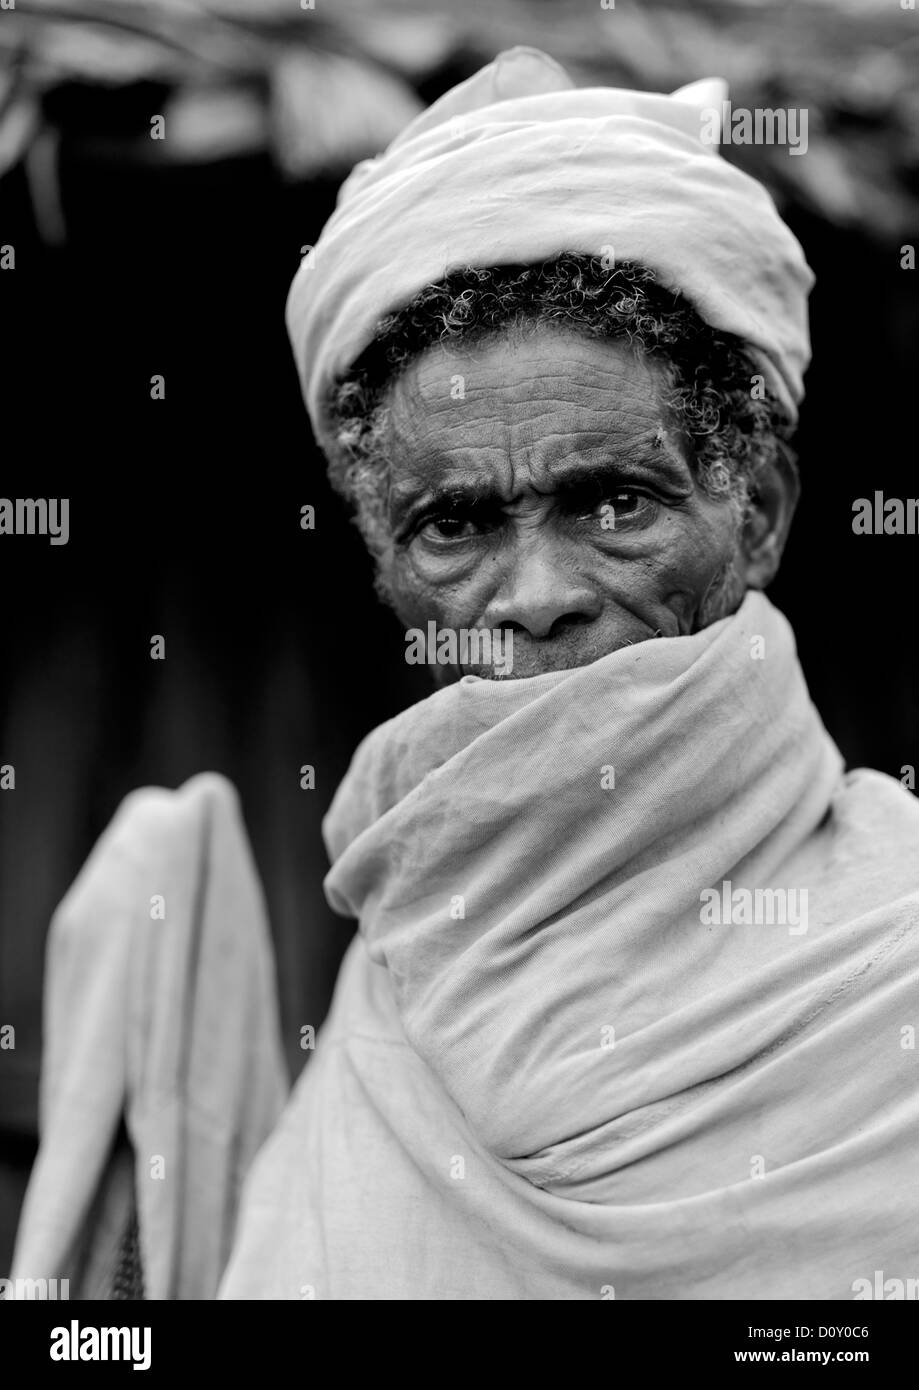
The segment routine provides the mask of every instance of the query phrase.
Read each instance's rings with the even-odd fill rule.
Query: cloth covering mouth
[[[585,667],[505,683],[461,681],[384,725],[362,745],[328,815],[324,831],[333,865],[325,884],[334,909],[358,920],[371,957],[388,970],[408,1040],[433,1068],[489,1150],[533,1181],[599,1199],[618,1189],[618,1173],[633,1147],[610,1145],[615,1133],[632,1133],[635,1114],[744,1065],[794,1016],[798,962],[809,944],[786,933],[781,952],[763,954],[752,927],[707,928],[701,921],[701,891],[730,879],[735,888],[807,888],[783,876],[785,860],[821,822],[842,772],[841,760],[807,695],[789,626],[762,595],[749,593],[739,613],[691,637],[653,640],[619,650]],[[772,986],[749,998],[748,975],[761,960]],[[616,1030],[614,1056],[601,1046],[604,1027]],[[759,637],[764,659],[750,656]]]
[[[306,1280],[318,1298],[604,1298],[795,1298],[846,1299],[877,1271],[902,1280],[919,1274],[919,1195],[912,1181],[919,1108],[914,1055],[901,1041],[914,1014],[919,965],[919,806],[900,784],[875,772],[849,773],[809,698],[788,623],[763,595],[749,592],[735,615],[690,636],[645,641],[580,668],[508,682],[460,681],[373,731],[359,748],[326,818],[328,901],[360,926],[344,960],[331,1012],[282,1122],[252,1171],[239,1241],[220,1296],[300,1297]]]

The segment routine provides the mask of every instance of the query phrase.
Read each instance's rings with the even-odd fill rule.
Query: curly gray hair
[[[793,467],[794,457],[788,445],[792,431],[781,405],[766,387],[748,350],[737,337],[711,329],[682,295],[664,289],[648,269],[626,261],[608,270],[599,257],[566,254],[541,264],[462,269],[421,290],[405,307],[381,321],[374,339],[348,372],[333,385],[328,402],[333,439],[327,450],[331,483],[353,506],[357,523],[371,552],[379,558],[386,548],[389,471],[385,449],[388,387],[413,359],[430,346],[459,339],[470,342],[516,326],[559,324],[598,338],[625,338],[636,352],[664,363],[668,377],[667,403],[692,450],[692,461],[699,482],[709,496],[731,500],[741,521],[762,469],[782,454]]]

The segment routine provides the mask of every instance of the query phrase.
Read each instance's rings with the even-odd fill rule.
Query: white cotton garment
[[[122,1241],[129,1224],[136,1221],[140,1295],[149,1300],[214,1299],[231,1247],[243,1178],[253,1157],[277,1121],[290,1090],[281,1043],[274,958],[262,892],[234,788],[219,774],[201,774],[174,791],[145,787],[127,796],[54,915],[48,938],[44,990],[44,1032],[40,1092],[40,1144],[21,1215],[11,1273],[14,1280],[68,1279],[71,1299],[116,1298]]]
[[[808,695],[788,623],[761,593],[749,593],[737,613],[692,636],[646,640],[581,668],[514,681],[460,680],[381,726],[361,744],[326,820],[329,902],[360,925],[342,968],[331,1012],[279,1125],[253,1165],[221,1297],[368,1299],[853,1299],[863,1280],[919,1277],[919,1072],[913,1034],[919,1015],[919,805],[896,780],[868,770],[847,772]]]

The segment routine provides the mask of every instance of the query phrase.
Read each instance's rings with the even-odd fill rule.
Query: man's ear
[[[783,441],[779,441],[775,458],[760,470],[748,503],[741,539],[747,588],[765,589],[777,572],[800,493],[800,484],[794,453]]]

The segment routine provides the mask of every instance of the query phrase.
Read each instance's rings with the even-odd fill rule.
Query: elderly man
[[[919,812],[897,782],[869,771],[847,773],[808,696],[788,624],[762,594],[779,563],[799,487],[789,445],[808,357],[806,302],[812,274],[765,192],[700,137],[724,87],[707,81],[668,96],[575,87],[544,54],[517,48],[448,94],[346,183],[335,214],[295,278],[289,326],[313,426],[377,564],[379,590],[410,632],[493,632],[513,648],[500,670],[447,644],[436,693],[373,732],[362,745],[326,819],[329,900],[360,927],[343,964],[331,1012],[284,1116],[253,1167],[222,1297],[359,1298],[847,1299],[894,1295],[919,1273],[919,1194],[915,1178]]]

